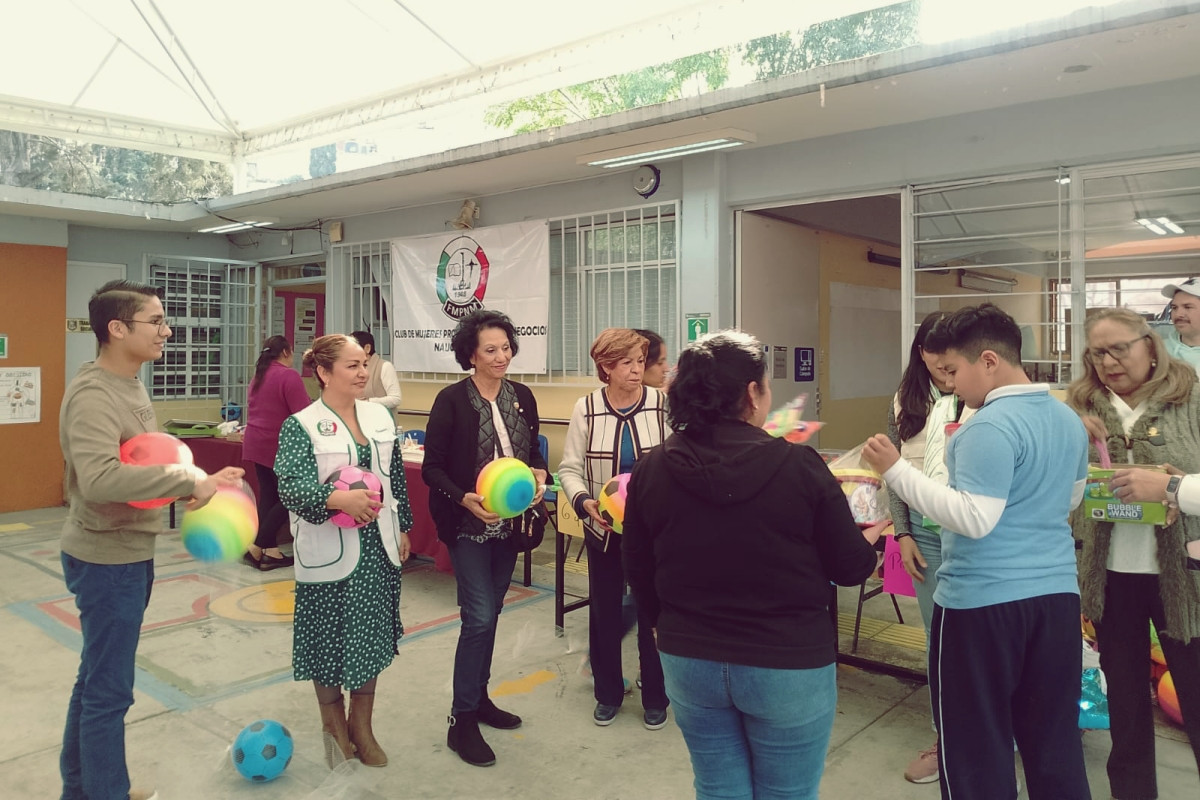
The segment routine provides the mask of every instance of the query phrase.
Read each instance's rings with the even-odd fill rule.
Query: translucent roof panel
[[[0,50],[0,134],[41,136],[39,155],[60,147],[50,139],[167,154],[199,184],[188,196],[210,196],[214,161],[237,166],[232,191],[240,192],[439,153],[452,149],[741,87],[954,35],[980,36],[1115,0],[1014,0],[1004,14],[971,15],[962,0],[828,0],[823,4],[778,0],[610,0],[601,6],[569,6],[549,0],[450,3],[440,0],[73,0],[12,1],[4,16],[8,29],[54,35],[10,35]],[[121,162],[127,157],[98,150],[86,154],[97,163]],[[1113,16],[1136,13],[1146,5],[1122,1]],[[32,182],[18,185],[49,189],[57,184]],[[100,181],[94,191],[104,196],[107,184]],[[136,191],[123,184],[118,197]]]

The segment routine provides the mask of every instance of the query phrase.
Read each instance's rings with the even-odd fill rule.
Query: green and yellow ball
[[[185,548],[197,560],[208,562],[221,561],[235,561],[243,555],[256,537],[259,522],[256,506],[248,488],[221,487],[206,505],[186,512],[181,525],[182,541]]]
[[[623,473],[612,478],[605,484],[598,499],[599,514],[617,534],[623,533],[623,523],[625,512],[628,484],[630,477],[630,473]]]
[[[476,492],[483,497],[482,505],[487,510],[497,514],[502,518],[510,518],[518,516],[530,507],[537,490],[537,483],[532,471],[528,465],[516,458],[504,457],[490,462],[481,471],[477,479]]]

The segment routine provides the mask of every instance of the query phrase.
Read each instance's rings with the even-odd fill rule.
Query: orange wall
[[[64,390],[65,361],[66,249],[58,247],[0,244],[0,333],[8,334],[8,359],[0,359],[0,368],[41,367],[40,422],[0,425],[0,485],[0,513],[61,505],[63,501],[62,479],[63,464],[59,441],[58,413]]]

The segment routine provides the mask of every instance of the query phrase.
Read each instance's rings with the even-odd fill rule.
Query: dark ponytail
[[[251,383],[251,390],[256,390],[264,377],[271,363],[276,360],[284,353],[292,350],[292,345],[286,337],[279,335],[274,335],[267,340],[257,359],[254,376]]]

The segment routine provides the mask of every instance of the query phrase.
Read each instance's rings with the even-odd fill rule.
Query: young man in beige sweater
[[[131,282],[113,281],[100,288],[89,301],[89,318],[101,349],[95,361],[84,364],[65,392],[60,413],[60,442],[66,463],[69,510],[61,542],[63,574],[68,588],[75,596],[83,639],[80,667],[68,709],[60,766],[63,783],[62,800],[149,800],[158,796],[151,790],[131,790],[125,757],[124,718],[133,701],[135,658],[141,625],[152,587],[155,537],[163,531],[163,510],[134,508],[129,501],[188,496],[188,509],[204,505],[221,485],[239,486],[243,470],[229,466],[212,476],[192,465],[133,465],[120,462],[120,444],[139,434],[156,430],[156,420],[146,389],[137,376],[143,363],[159,359],[171,330],[156,288]]]

